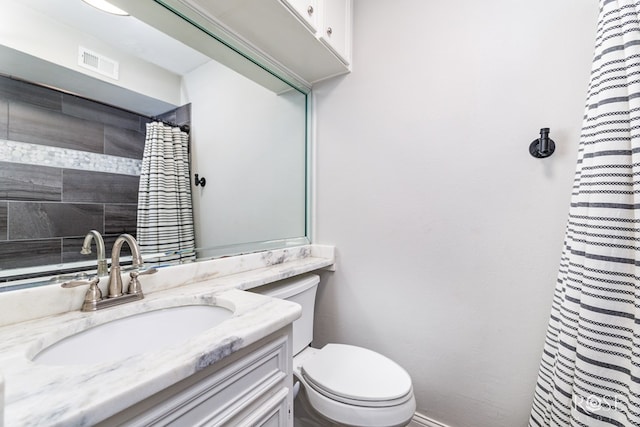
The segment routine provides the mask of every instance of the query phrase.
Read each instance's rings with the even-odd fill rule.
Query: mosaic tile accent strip
[[[71,169],[93,171],[135,176],[140,176],[141,160],[62,148],[0,139],[0,161]]]

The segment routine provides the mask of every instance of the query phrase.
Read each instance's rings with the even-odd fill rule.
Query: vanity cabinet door
[[[351,61],[351,0],[322,0],[322,19],[323,23],[321,31],[319,35],[320,40],[342,60],[348,66]]]
[[[292,415],[292,408],[286,400],[288,390],[281,390],[260,408],[254,411],[250,416],[238,423],[238,427],[280,427],[289,425]]]
[[[146,399],[98,424],[96,427],[103,427],[115,425],[132,427],[169,426],[177,427],[192,426],[212,426],[246,427],[261,426],[290,427],[293,423],[293,404],[291,356],[291,339],[287,327],[287,334],[278,337],[260,341],[258,345],[254,345],[222,360],[229,359],[218,368],[218,362],[198,373]]]
[[[312,32],[316,32],[319,13],[318,6],[318,1],[314,0],[281,0],[284,5],[286,6],[307,25]]]

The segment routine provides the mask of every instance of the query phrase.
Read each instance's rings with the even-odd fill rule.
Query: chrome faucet
[[[92,254],[91,247],[91,241],[95,240],[96,245],[97,259],[97,276],[104,276],[108,274],[107,261],[105,255],[105,246],[104,241],[101,235],[97,230],[91,230],[85,237],[80,253],[84,255]]]
[[[124,233],[120,235],[116,240],[112,248],[111,261],[111,268],[108,289],[108,298],[112,298],[121,297],[123,294],[123,285],[121,277],[120,256],[122,245],[126,242],[131,249],[132,257],[132,267],[135,269],[142,267],[143,263],[138,243],[132,235]]]
[[[143,261],[140,253],[140,249],[134,237],[129,234],[122,234],[115,240],[112,250],[111,268],[108,289],[108,298],[102,298],[102,294],[98,285],[100,280],[99,275],[89,279],[71,280],[60,285],[65,288],[69,288],[84,285],[89,285],[81,311],[95,311],[100,309],[114,306],[141,299],[144,297],[138,276],[156,273],[157,269],[153,268],[143,269]],[[132,253],[132,269],[129,274],[131,279],[129,283],[127,294],[123,294],[123,286],[121,277],[120,256],[122,245],[126,242],[129,246]],[[95,237],[92,230],[85,240],[90,242],[91,237]]]

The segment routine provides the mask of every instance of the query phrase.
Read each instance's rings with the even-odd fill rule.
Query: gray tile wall
[[[7,137],[8,110],[8,103],[1,98],[0,99],[0,138],[6,139]],[[1,92],[0,95],[1,97]]]
[[[104,208],[102,204],[94,204],[23,202],[8,202],[8,241],[56,238],[62,238],[70,236],[84,236],[88,230],[94,229],[99,231],[103,230],[104,214]]]
[[[41,201],[55,201],[60,202],[62,199],[62,169],[49,167],[5,162],[0,162],[0,200]]]
[[[0,242],[7,240],[7,202],[4,202],[0,201]]]
[[[92,228],[104,234],[109,256],[112,243],[119,234],[126,232],[135,235],[138,181],[138,176],[32,165],[0,161],[0,269],[16,268],[47,264],[95,259],[95,254],[85,256],[79,254],[84,235]],[[36,144],[137,159],[141,159],[144,146],[145,125],[149,118],[47,88],[0,76],[0,138]]]
[[[39,265],[56,264],[61,262],[61,239],[39,239],[37,240],[7,242],[0,242],[0,258],[2,261],[3,268],[14,268],[35,266]]]
[[[9,105],[8,124],[8,136],[9,140],[66,148],[97,153],[104,153],[104,124],[80,119],[43,108],[13,100]]]
[[[138,190],[139,176],[134,176],[79,170],[65,169],[63,172],[62,182],[64,190],[62,199],[64,202],[109,203],[128,203],[136,205],[138,197]]]

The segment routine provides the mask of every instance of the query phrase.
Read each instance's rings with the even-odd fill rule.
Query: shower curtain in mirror
[[[190,181],[188,147],[189,135],[176,127],[169,126],[159,122],[153,122],[146,125],[146,138],[139,187],[137,221],[137,239],[141,249],[146,253],[161,253],[165,255],[152,258],[155,261],[195,260],[194,222],[193,218]]]
[[[577,167],[558,278],[528,426],[640,426],[640,20],[640,2],[628,0],[601,0],[593,67],[579,148]]]

